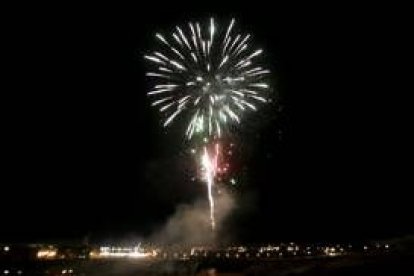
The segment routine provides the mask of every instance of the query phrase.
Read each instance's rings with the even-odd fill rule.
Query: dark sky
[[[304,6],[260,5],[252,7],[255,1],[244,6],[225,6],[215,3],[201,7],[157,3],[147,6],[114,7],[110,6],[39,6],[10,8],[10,18],[7,23],[7,70],[3,89],[2,157],[3,161],[0,194],[0,240],[27,241],[50,239],[77,239],[89,235],[93,238],[100,239],[132,235],[145,236],[161,226],[179,204],[191,202],[201,192],[183,178],[183,140],[177,131],[164,132],[159,122],[160,116],[148,106],[142,54],[154,46],[154,33],[189,20],[214,16],[224,23],[234,16],[238,19],[239,27],[255,34],[255,42],[266,50],[269,65],[275,74],[273,81],[279,96],[279,105],[266,106],[252,123],[253,129],[244,133],[243,141],[249,141],[248,156],[240,156],[245,168],[244,181],[237,192],[240,206],[227,225],[241,241],[356,239],[389,237],[412,233],[411,165],[412,161],[411,128],[407,104],[402,97],[412,91],[403,84],[409,73],[406,69],[405,21],[389,7],[337,6]],[[240,135],[234,139],[241,143]]]

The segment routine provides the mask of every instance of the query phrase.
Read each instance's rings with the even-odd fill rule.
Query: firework
[[[244,113],[250,110],[256,112],[258,103],[266,103],[270,88],[266,80],[270,71],[262,66],[260,60],[263,50],[251,47],[251,34],[239,34],[235,29],[235,19],[231,20],[227,28],[221,29],[217,27],[212,17],[206,25],[190,22],[184,29],[177,25],[167,37],[159,33],[155,35],[159,45],[158,49],[144,56],[154,67],[145,75],[154,80],[152,89],[147,93],[152,100],[151,105],[157,108],[164,115],[163,124],[164,128],[170,126],[177,117],[181,116],[188,120],[185,135],[189,141],[198,134],[204,143],[200,160],[200,166],[203,173],[202,178],[207,185],[210,214],[211,228],[215,229],[213,188],[215,181],[215,177],[222,172],[217,163],[220,153],[220,146],[218,142],[231,124],[239,124]],[[214,150],[209,150],[208,142],[214,142]]]
[[[197,133],[204,137],[208,136],[221,137],[228,124],[239,123],[244,112],[250,110],[256,111],[258,102],[267,102],[269,86],[265,80],[270,71],[260,66],[260,57],[263,51],[250,47],[251,34],[240,35],[234,30],[235,20],[232,20],[226,29],[218,29],[212,17],[206,26],[202,26],[198,23],[189,23],[187,28],[176,27],[168,37],[157,33],[156,38],[159,43],[159,49],[143,57],[152,63],[153,69],[145,74],[149,77],[156,79],[154,86],[148,93],[152,100],[152,106],[157,107],[165,116],[162,126],[167,127],[182,113],[187,113],[188,122],[186,130],[186,136],[189,140]]]

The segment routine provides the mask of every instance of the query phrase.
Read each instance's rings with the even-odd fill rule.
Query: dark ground
[[[321,276],[330,275],[406,275],[414,275],[413,254],[393,254],[370,256],[355,255],[340,257],[304,258],[280,260],[227,260],[198,262],[194,261],[148,261],[144,260],[124,261],[120,260],[114,261],[74,261],[70,262],[58,261],[50,261],[26,263],[22,264],[16,263],[7,265],[11,275],[17,275],[17,267],[23,270],[25,275],[62,275],[62,270],[73,269],[73,275],[111,276],[116,275],[128,276],[137,275],[145,276],[196,275],[213,275],[217,276],[230,275],[300,275],[308,276],[317,275]],[[2,267],[7,264],[0,263]]]

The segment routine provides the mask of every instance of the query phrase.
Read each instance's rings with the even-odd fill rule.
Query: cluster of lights
[[[49,249],[40,249],[37,253],[37,258],[42,259],[52,259],[56,257],[57,255],[57,249],[51,248],[47,248]]]
[[[323,251],[326,254],[324,255],[333,256],[338,256],[340,254],[336,248],[334,247],[325,247]],[[343,252],[343,248],[340,248],[340,251]]]
[[[282,243],[278,245],[269,245],[261,247],[231,246],[221,250],[217,250],[200,247],[195,247],[191,249],[190,257],[195,258],[244,258],[249,258],[253,257],[260,258],[306,256],[322,256],[333,257],[351,254],[354,252],[361,252],[362,248],[364,253],[374,253],[382,250],[389,251],[391,246],[388,244],[378,244],[370,246],[366,245],[362,247],[354,247],[351,245],[343,245],[339,244],[333,245],[300,245],[293,243]],[[181,252],[167,253],[165,252],[160,255],[167,259],[170,256],[174,258],[184,259],[185,253]]]
[[[269,245],[266,247],[261,247],[259,250],[260,253],[272,251],[279,251],[280,249],[280,247],[278,246],[273,246]]]
[[[99,253],[95,253],[91,252],[91,257],[112,258],[139,258],[154,257],[157,255],[156,251],[148,252],[144,252],[140,246],[135,246],[137,247],[101,247]]]
[[[15,274],[12,274],[12,271],[8,269],[4,269],[3,272],[4,275],[15,275]],[[23,273],[23,272],[22,270],[18,270],[16,271],[16,275],[20,275],[24,274]]]
[[[243,253],[248,251],[248,247],[244,246],[232,246],[234,247],[229,247],[225,250],[229,252],[234,252]]]

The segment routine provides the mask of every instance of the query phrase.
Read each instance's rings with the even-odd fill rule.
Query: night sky
[[[265,50],[269,65],[274,73],[273,82],[279,101],[261,109],[260,114],[254,114],[234,139],[245,151],[246,156],[240,156],[240,185],[236,190],[239,207],[228,221],[226,226],[237,241],[261,242],[285,240],[355,240],[392,237],[413,233],[410,165],[412,161],[411,128],[407,105],[402,95],[413,92],[401,81],[406,78],[403,22],[396,22],[393,10],[385,7],[340,6],[314,6],[292,7],[264,5],[221,6],[217,3],[200,7],[157,3],[149,6],[114,7],[108,6],[78,7],[55,6],[12,8],[12,16],[6,25],[9,47],[5,53],[10,68],[3,76],[2,170],[0,194],[0,241],[79,240],[87,236],[94,240],[124,237],[146,237],[163,224],[179,204],[190,203],[204,193],[203,187],[196,187],[185,179],[183,155],[185,146],[181,131],[162,129],[159,114],[149,107],[142,55],[154,47],[154,33],[194,19],[202,20],[214,16],[224,25],[235,16],[240,28],[254,34],[254,42]]]

